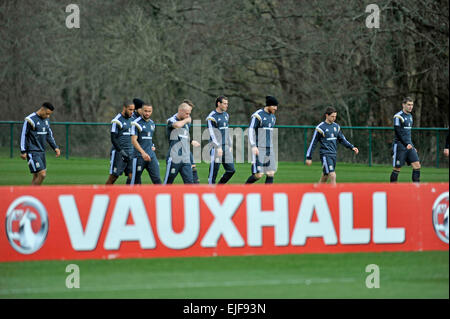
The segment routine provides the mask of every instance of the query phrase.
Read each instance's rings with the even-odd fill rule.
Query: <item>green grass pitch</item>
[[[75,158],[55,158],[54,153],[47,153],[47,176],[43,185],[84,184],[105,184],[109,173],[109,159]],[[343,163],[338,162],[336,168],[337,182],[388,182],[392,169],[390,165],[375,165],[371,167],[367,165]],[[321,175],[320,162],[315,162],[309,167],[300,162],[280,162],[273,183],[317,183]],[[0,158],[0,185],[29,185],[31,181],[31,176],[26,162],[18,157],[12,159],[5,156]],[[449,168],[422,167],[421,172],[421,182],[449,182]],[[236,172],[229,183],[243,184],[251,174],[251,165],[247,163],[235,163]],[[209,167],[209,163],[199,163],[197,166],[201,183],[207,183]],[[411,182],[412,168],[407,166],[402,168],[399,178],[399,182]],[[160,170],[161,178],[164,179],[166,163],[160,159]],[[145,171],[142,176],[142,184],[150,184],[151,180]],[[116,184],[125,184],[126,179],[123,174],[116,182]],[[219,171],[217,182],[224,171],[222,166]],[[182,183],[181,177],[177,176],[175,183]],[[264,183],[264,177],[257,183]]]
[[[43,261],[0,263],[0,299],[11,298],[197,298],[268,298],[272,299],[327,298],[449,298],[449,252],[417,252],[330,254],[316,254],[260,256],[208,257],[66,261]],[[44,185],[71,184],[103,184],[107,178],[109,166],[108,159],[64,158],[55,159],[49,152],[47,156],[48,172]],[[338,182],[388,182],[391,166],[373,166],[338,163],[336,172]],[[316,183],[322,171],[318,162],[310,168],[299,162],[295,163],[281,162],[274,183]],[[32,179],[25,162],[19,158],[12,159],[0,156],[0,185],[28,185]],[[449,182],[449,170],[424,167],[421,171],[421,182]],[[68,289],[65,284],[68,274],[65,270],[68,264],[78,264],[80,271],[80,288]],[[370,264],[377,264],[380,270],[380,288],[366,288],[366,266]],[[236,164],[236,173],[231,183],[243,183],[250,174],[250,164]],[[202,183],[207,183],[208,163],[198,164],[199,175]],[[411,167],[404,167],[399,178],[400,182],[411,182]],[[143,183],[150,183],[149,176],[143,174]],[[161,161],[161,177],[165,172],[165,163]],[[122,176],[116,183],[124,184],[126,179]],[[176,183],[181,183],[181,179],[177,177]]]
[[[177,299],[194,298],[225,298],[275,299],[324,298],[449,298],[449,273],[448,252],[398,252],[392,253],[313,254],[264,256],[205,257],[107,260],[65,261],[53,261],[0,263],[0,298],[173,298]],[[66,266],[73,263],[79,265],[80,275],[80,288],[66,289]],[[374,263],[379,266],[380,288],[366,288],[366,278],[371,274],[366,271],[366,266]]]

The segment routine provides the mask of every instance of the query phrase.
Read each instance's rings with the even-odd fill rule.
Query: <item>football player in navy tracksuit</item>
[[[48,102],[42,104],[39,110],[29,115],[25,118],[22,130],[20,143],[21,151],[21,158],[28,161],[30,171],[33,175],[32,181],[31,185],[41,185],[46,176],[45,142],[47,141],[56,153],[56,157],[60,157],[60,150],[56,143],[48,120],[54,110],[54,106]]]
[[[110,155],[110,166],[109,177],[105,184],[113,184],[123,172],[127,177],[127,184],[130,184],[132,175],[132,165],[133,147],[131,141],[131,117],[134,110],[134,106],[133,102],[124,101],[122,112],[116,115],[112,121],[110,136],[112,144],[113,144]]]
[[[216,108],[206,118],[208,128],[210,135],[210,142],[211,148],[210,152],[211,160],[209,171],[208,184],[215,184],[217,175],[221,164],[224,166],[225,172],[221,177],[218,184],[226,184],[235,172],[233,160],[231,135],[229,133],[229,116],[227,112],[228,106],[228,99],[224,96],[219,96],[216,100],[215,104]]]
[[[132,165],[132,175],[131,184],[141,184],[141,176],[143,171],[147,170],[151,179],[154,184],[161,184],[159,165],[158,160],[154,151],[155,147],[153,142],[153,138],[155,130],[155,123],[150,118],[153,111],[153,107],[144,103],[140,112],[141,116],[137,117],[132,123],[131,134],[131,138],[134,150]]]
[[[395,134],[393,144],[393,170],[390,177],[390,182],[393,183],[397,182],[400,171],[405,162],[413,167],[412,176],[412,181],[418,183],[420,182],[420,169],[421,167],[417,151],[414,146],[411,139],[411,129],[413,125],[413,119],[411,114],[413,107],[413,100],[409,97],[405,97],[402,103],[402,110],[394,115],[394,128]]]
[[[326,183],[329,177],[331,184],[336,184],[336,175],[335,171],[337,152],[337,142],[339,142],[349,149],[353,150],[357,155],[360,151],[353,145],[347,141],[339,125],[335,121],[337,116],[337,112],[333,107],[328,107],[325,112],[325,121],[321,122],[315,129],[314,134],[306,155],[306,165],[310,166],[312,162],[312,155],[318,142],[320,142],[320,154],[323,170],[322,176],[318,183]]]
[[[192,172],[192,168],[190,146],[190,139],[189,130],[192,120],[190,116],[192,109],[192,107],[188,104],[184,102],[178,106],[178,112],[168,119],[166,129],[169,147],[166,159],[166,172],[163,184],[172,184],[179,172],[183,180],[184,184],[193,184],[194,180]]]
[[[192,152],[190,152],[190,158],[192,171],[193,179],[193,183],[195,184],[199,184],[200,182],[199,175],[198,177],[198,172],[195,161],[194,160]],[[194,106],[194,105],[192,101],[188,99],[184,99],[183,102],[184,103],[188,104],[193,110]],[[200,147],[201,145],[198,141],[192,140],[191,144],[192,144],[193,147]]]
[[[278,102],[276,98],[271,96],[266,96],[266,106],[252,114],[249,129],[248,139],[252,149],[252,164],[251,169],[252,175],[247,179],[246,184],[251,184],[257,181],[266,173],[266,178],[265,183],[269,184],[273,183],[275,173],[277,169],[276,157],[275,157],[273,141],[273,131],[276,120],[275,113],[278,107]]]

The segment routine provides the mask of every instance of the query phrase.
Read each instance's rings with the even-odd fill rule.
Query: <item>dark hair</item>
[[[408,97],[404,97],[402,104],[404,104],[408,102],[414,102],[414,101],[411,97],[407,96]]]
[[[332,115],[330,114],[337,112],[335,108],[330,106],[328,107],[327,107],[324,113],[324,114],[328,115]]]
[[[49,102],[44,102],[42,105],[42,107],[46,108],[52,111],[54,111],[54,106]]]
[[[188,99],[184,99],[182,103],[186,103],[187,104],[192,108],[194,108],[194,105],[192,101]]]
[[[220,96],[216,98],[215,105],[217,107],[219,102],[222,103],[223,103],[223,100],[227,100],[229,99],[225,96]]]
[[[126,99],[124,99],[123,102],[123,107],[127,108],[129,105],[134,105],[134,102],[130,100]]]

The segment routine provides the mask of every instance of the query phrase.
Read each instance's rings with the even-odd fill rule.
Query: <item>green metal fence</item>
[[[70,156],[91,157],[108,157],[111,145],[109,135],[110,123],[78,122],[51,122],[55,138],[67,160]],[[376,164],[388,164],[392,163],[391,154],[391,147],[394,134],[393,127],[341,127],[348,140],[359,148],[360,153],[357,157],[351,152],[341,148],[338,155],[340,161],[358,163],[365,163],[369,166]],[[315,126],[277,125],[278,131],[278,157],[280,161],[305,161],[307,151]],[[413,142],[418,150],[422,165],[440,167],[448,167],[448,159],[444,158],[442,152],[449,128],[412,128]],[[9,157],[13,157],[19,153],[20,136],[23,122],[19,121],[0,121],[0,128],[2,133],[0,137],[0,149],[9,149]],[[168,147],[166,140],[165,124],[156,124],[157,127],[154,140],[159,158],[164,158]],[[234,143],[237,151],[246,154],[248,147],[247,137],[243,134],[235,136]],[[230,125],[231,128],[241,128],[243,132],[249,125]],[[206,124],[197,124],[192,126],[206,128]],[[206,145],[207,137],[203,136],[202,146]],[[318,151],[314,153],[313,160],[318,160]]]

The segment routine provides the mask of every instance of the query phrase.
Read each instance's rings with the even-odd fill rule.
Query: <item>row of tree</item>
[[[204,118],[213,107],[216,95],[229,96],[231,121],[234,125],[248,123],[250,115],[263,104],[265,95],[275,95],[280,101],[276,124],[311,125],[320,121],[326,106],[333,105],[339,110],[338,121],[343,125],[366,126],[391,126],[393,114],[401,109],[401,99],[408,94],[415,99],[414,117],[416,127],[448,127],[449,103],[449,33],[448,0],[381,0],[376,2],[380,10],[380,28],[366,28],[366,0],[327,0],[309,1],[287,0],[122,0],[76,1],[80,11],[80,28],[68,29],[65,22],[68,15],[64,1],[5,0],[0,2],[0,112],[2,120],[21,120],[45,100],[51,100],[57,107],[53,120],[64,121],[107,122],[119,111],[124,98],[140,97],[154,105],[154,121],[160,123],[176,112],[177,105],[186,97],[195,102],[194,118]]]

